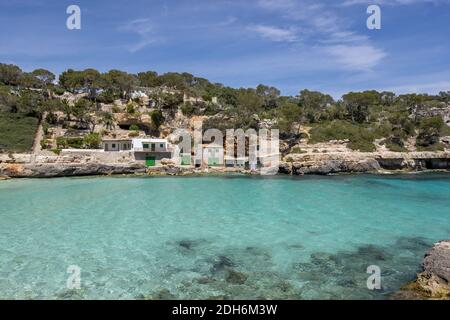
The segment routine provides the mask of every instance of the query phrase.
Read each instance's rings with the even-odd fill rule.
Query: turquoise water
[[[249,178],[245,177],[73,178],[5,181],[0,183],[0,299],[104,299],[177,298],[203,299],[207,298],[252,299],[384,299],[415,275],[425,252],[435,241],[450,238],[450,175],[439,174],[400,176],[365,176]],[[366,287],[368,265],[379,265],[382,273],[382,290],[372,291]],[[81,290],[72,290],[65,288],[70,264],[81,267]]]

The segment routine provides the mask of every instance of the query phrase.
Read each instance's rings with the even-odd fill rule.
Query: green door
[[[188,154],[187,156],[182,156],[181,164],[184,165],[190,165],[191,163],[191,158]]]
[[[153,156],[146,156],[146,164],[148,167],[155,166],[155,157]]]
[[[214,158],[210,157],[209,159],[208,157],[208,165],[213,166],[218,165],[219,161],[219,159],[218,158]]]

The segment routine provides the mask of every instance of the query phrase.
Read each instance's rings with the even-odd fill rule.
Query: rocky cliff
[[[312,174],[356,173],[371,172],[383,172],[399,170],[404,171],[441,170],[446,170],[450,169],[450,152],[413,152],[407,153],[385,152],[364,153],[358,152],[342,152],[340,153],[292,154],[285,156],[280,166],[280,173],[295,175]]]
[[[416,299],[437,299],[450,300],[450,240],[442,241],[434,245],[434,247],[426,254],[422,264],[422,271],[417,276],[416,280],[405,286],[398,292],[393,295],[393,299],[413,300]]]

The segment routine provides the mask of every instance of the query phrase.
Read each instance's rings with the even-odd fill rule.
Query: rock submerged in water
[[[141,300],[175,300],[176,298],[176,296],[166,289],[163,289],[159,290],[150,295],[146,295],[142,294],[137,296],[136,299]]]
[[[222,255],[213,261],[213,264],[211,269],[212,273],[217,273],[223,270],[228,267],[234,267],[235,265],[231,259],[227,257]]]
[[[239,272],[230,268],[228,268],[227,273],[226,280],[228,283],[237,284],[243,284],[247,281],[248,277],[247,275],[241,272]]]
[[[435,299],[450,300],[450,240],[437,242],[432,249],[426,254],[422,264],[423,271],[417,275],[416,280],[406,285],[399,291],[392,296],[392,299],[406,300],[429,299]]]

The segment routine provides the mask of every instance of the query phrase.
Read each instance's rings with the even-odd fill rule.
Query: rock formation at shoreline
[[[104,153],[91,153],[81,151],[77,153],[69,153],[51,156],[38,156],[27,154],[0,155],[0,176],[17,177],[51,177],[121,174],[177,175],[223,173],[259,173],[237,168],[215,167],[202,169],[191,166],[177,166],[171,163],[160,166],[147,168],[144,162],[136,160],[127,153],[116,153],[112,155]],[[293,175],[318,174],[325,175],[343,173],[378,173],[399,171],[404,172],[413,172],[427,170],[450,170],[450,152],[416,152],[406,153],[384,152],[367,153],[357,152],[336,152],[334,153],[322,153],[290,154],[284,157],[279,166],[279,173]]]
[[[312,174],[356,173],[398,171],[446,170],[450,169],[450,153],[444,152],[416,152],[406,153],[384,152],[369,153],[353,152],[345,152],[341,153],[294,154],[288,155],[284,158],[284,162],[280,163],[280,173],[295,175]]]
[[[450,240],[437,242],[432,249],[426,254],[422,264],[422,272],[418,274],[416,280],[406,285],[399,291],[392,296],[392,299],[407,300],[437,299],[446,300],[450,300]]]

